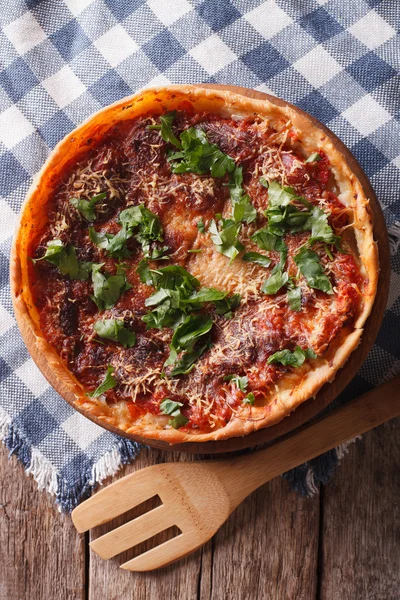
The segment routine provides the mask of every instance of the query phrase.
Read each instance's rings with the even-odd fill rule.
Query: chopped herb
[[[100,396],[109,390],[113,388],[118,384],[117,380],[113,377],[114,367],[110,365],[108,365],[106,374],[104,379],[100,385],[92,392],[87,394],[90,398],[96,398]]]
[[[232,311],[237,308],[238,308],[240,304],[241,298],[240,294],[234,294],[231,296],[227,296],[223,299],[216,301],[215,302],[216,311],[218,315],[222,315],[229,320],[233,315]]]
[[[92,267],[92,263],[78,261],[75,248],[71,245],[65,246],[61,240],[56,239],[47,242],[47,247],[45,255],[38,259],[31,259],[35,263],[44,260],[56,266],[62,275],[67,275],[72,280],[84,280],[88,279]]]
[[[126,245],[127,240],[133,235],[133,232],[124,227],[115,235],[101,232],[96,232],[93,227],[89,227],[89,236],[91,241],[98,247],[107,251],[111,257],[119,259],[124,258],[128,258],[131,254]]]
[[[257,217],[257,212],[255,208],[252,204],[249,196],[243,192],[243,168],[236,166],[230,177],[230,181],[228,185],[232,202],[233,210],[233,217],[235,222],[238,223],[243,221],[249,223],[253,222]]]
[[[255,263],[264,267],[268,267],[271,263],[271,259],[259,253],[255,252],[249,252],[245,254],[244,254],[242,258],[243,260],[247,262],[251,262]]]
[[[255,401],[255,397],[254,393],[250,392],[243,400],[243,404],[247,404],[254,405]]]
[[[70,204],[75,207],[78,211],[87,221],[92,222],[96,220],[95,206],[98,201],[106,199],[106,192],[102,192],[92,197],[89,201],[85,199],[74,198],[70,199]]]
[[[282,271],[279,269],[274,272],[271,275],[264,283],[261,288],[261,291],[266,294],[272,295],[277,293],[288,281],[289,278],[287,273]]]
[[[202,218],[199,218],[201,219],[197,222],[197,226],[198,230],[202,233],[205,233],[205,225]]]
[[[286,262],[288,250],[283,238],[274,234],[269,231],[268,227],[266,227],[256,231],[250,238],[262,249],[268,251],[277,251],[280,255],[280,260],[277,266],[282,271]]]
[[[225,377],[224,378],[225,381],[228,381],[235,385],[240,391],[245,392],[247,391],[248,381],[248,380],[247,376],[243,376],[241,377],[237,375],[232,374]]]
[[[104,310],[112,307],[123,293],[132,287],[127,281],[124,271],[121,267],[117,267],[117,275],[111,275],[107,272],[103,273],[100,270],[103,264],[92,264],[92,277],[94,292],[92,299],[100,310]]]
[[[94,325],[95,332],[102,338],[121,343],[126,348],[132,347],[136,341],[136,334],[125,328],[123,320],[113,319],[106,319],[104,320],[97,320]]]
[[[308,224],[311,231],[311,236],[308,241],[309,246],[316,242],[323,242],[327,244],[333,244],[337,245],[340,244],[340,237],[335,235],[332,229],[328,223],[328,215],[318,207],[314,207],[308,220]]]
[[[148,285],[152,285],[153,280],[152,279],[147,259],[142,259],[138,264],[136,271],[138,274],[142,283],[144,283]]]
[[[301,311],[301,298],[302,300],[301,292],[301,288],[293,283],[293,279],[289,279],[286,285],[287,287],[287,292],[288,304],[291,310],[298,312]]]
[[[206,135],[204,131],[198,128],[191,127],[181,133],[180,140],[182,147],[181,151],[174,153],[169,156],[171,167],[173,173],[180,173],[193,172],[201,175],[210,172],[212,176],[218,178],[222,177],[227,173],[231,173],[235,168],[235,161],[221,151],[217,145],[209,143]]]
[[[306,359],[314,359],[318,357],[310,347],[304,351],[301,347],[297,346],[293,352],[287,349],[282,350],[275,353],[268,358],[268,364],[276,363],[280,363],[285,366],[299,367],[302,366]]]
[[[309,163],[318,162],[322,159],[321,155],[317,152],[313,152],[305,161],[305,163]]]
[[[188,250],[188,253],[201,253],[203,251],[200,247],[199,249],[192,249]]]
[[[164,364],[164,367],[173,366],[170,375],[173,376],[189,373],[194,368],[194,363],[209,346],[210,342],[210,336],[208,335],[212,327],[213,323],[212,319],[202,313],[198,315],[189,315],[176,329],[173,335],[170,346],[170,354]],[[178,354],[183,352],[182,356],[178,360]]]
[[[133,232],[134,229],[139,228],[134,237],[142,246],[145,258],[162,258],[164,252],[169,249],[165,246],[162,253],[158,252],[155,256],[150,255],[150,242],[163,241],[163,231],[159,217],[148,209],[143,205],[133,206],[122,211],[119,216],[119,223],[128,231]]]
[[[226,256],[232,261],[236,258],[240,251],[244,250],[244,247],[238,239],[238,234],[240,230],[241,224],[229,219],[221,219],[219,222],[220,228],[219,230],[214,220],[211,221],[209,229],[212,241],[216,246],[217,251]]]
[[[168,143],[171,143],[178,148],[182,150],[182,145],[174,133],[172,129],[172,125],[176,117],[176,112],[175,110],[160,116],[160,125],[151,125],[146,128],[149,130],[160,130],[160,133],[163,140]]]
[[[325,274],[321,265],[319,257],[317,253],[304,247],[300,251],[294,258],[296,264],[305,278],[308,284],[311,288],[318,289],[328,294],[333,294],[333,291],[331,283],[329,279]]]
[[[160,403],[160,409],[162,414],[164,414],[174,417],[169,421],[169,425],[176,429],[178,429],[188,423],[188,419],[181,413],[181,408],[183,405],[183,403],[173,401],[169,399],[165,399],[164,401]]]

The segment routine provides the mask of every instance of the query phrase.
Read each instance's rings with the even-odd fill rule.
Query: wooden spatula
[[[290,469],[371,429],[400,414],[400,376],[369,392],[315,423],[304,427],[288,437],[278,441],[264,450],[226,460],[219,460],[179,463],[166,463],[148,467],[124,477],[99,492],[76,508],[71,515],[78,532],[82,532],[111,520],[157,494],[163,502],[160,506],[117,528],[100,537],[91,543],[91,547],[102,559],[108,559],[134,546],[175,525],[181,530],[181,534],[123,564],[121,568],[136,571],[145,571],[155,569],[177,560],[194,551],[210,539],[244,498],[261,485]]]

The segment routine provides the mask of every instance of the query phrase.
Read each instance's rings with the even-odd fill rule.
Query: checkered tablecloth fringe
[[[139,447],[100,428],[77,413],[51,389],[27,353],[13,317],[8,276],[11,235],[23,199],[33,178],[56,143],[93,112],[145,86],[173,83],[228,83],[269,92],[298,105],[322,121],[347,144],[367,173],[381,203],[388,227],[392,254],[390,296],[382,328],[369,357],[345,392],[332,404],[333,408],[400,372],[400,96],[400,2],[386,0],[186,0],[15,0],[3,3],[0,13],[0,316],[0,409],[4,414],[2,430],[8,449],[17,455],[41,486],[55,493],[58,503],[67,511],[107,473],[135,457]],[[287,475],[294,487],[307,494],[328,479],[342,452],[335,450]]]

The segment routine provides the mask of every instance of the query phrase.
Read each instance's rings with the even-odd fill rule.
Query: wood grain
[[[22,466],[15,457],[8,463],[7,451],[2,444],[0,450],[0,537],[0,600],[85,600],[85,538],[77,533],[68,515],[60,515],[55,507],[54,500],[42,491],[38,491],[37,486],[32,477],[26,477]]]
[[[89,600],[115,600],[123,597],[129,600],[157,600],[163,598],[178,598],[182,600],[219,600],[223,598],[242,600],[258,598],[301,598],[305,600],[315,598],[319,519],[319,498],[305,499],[288,490],[288,483],[276,478],[272,483],[262,487],[244,502],[221,529],[217,536],[194,554],[179,562],[154,572],[136,573],[121,570],[118,565],[150,547],[143,543],[132,552],[127,552],[115,558],[105,562],[94,553],[90,552],[89,581]],[[145,451],[134,465],[127,467],[126,473],[142,467],[173,459],[175,455]],[[109,531],[111,523],[94,529],[90,535],[92,540]],[[112,526],[126,522],[126,517],[115,521]],[[300,591],[303,595],[291,595],[292,591]],[[275,588],[283,595],[273,595]],[[157,539],[164,542],[166,536]]]
[[[365,436],[350,447],[349,456],[345,457],[336,477],[323,493],[323,501],[320,588],[320,600],[398,600],[400,579],[400,428],[400,418],[387,423]]]

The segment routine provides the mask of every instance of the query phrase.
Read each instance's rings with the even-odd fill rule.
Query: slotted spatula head
[[[156,495],[160,497],[162,504],[156,508],[101,536],[89,545],[102,559],[108,559],[134,546],[175,525],[181,530],[181,534],[123,564],[121,568],[136,571],[145,571],[154,569],[179,559],[195,550],[209,540],[219,528],[233,510],[230,499],[216,471],[206,462],[200,463],[173,463],[151,466],[129,475],[114,483],[99,492],[76,508],[72,514],[72,519],[78,531],[83,532],[110,521]]]

